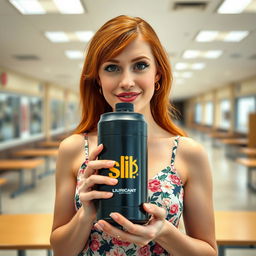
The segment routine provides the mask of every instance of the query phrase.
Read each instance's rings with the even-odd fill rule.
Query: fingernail
[[[117,183],[117,179],[111,178],[111,182],[112,184],[116,184]]]
[[[152,208],[150,204],[146,203],[143,205],[148,209],[150,210]]]
[[[118,218],[117,214],[113,213],[110,213],[110,217],[117,220]]]
[[[107,165],[109,166],[113,166],[116,162],[117,161],[107,161]]]
[[[102,223],[98,223],[98,222],[93,226],[97,227],[95,228],[101,231],[103,231],[104,225]]]

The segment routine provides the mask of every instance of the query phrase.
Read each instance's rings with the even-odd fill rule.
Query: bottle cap
[[[133,112],[134,110],[134,105],[131,103],[117,103],[115,106],[115,111],[118,112],[122,112],[120,111],[125,112]]]

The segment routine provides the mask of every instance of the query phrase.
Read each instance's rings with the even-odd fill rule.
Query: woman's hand
[[[109,168],[114,167],[115,161],[105,160],[97,160],[98,155],[103,150],[103,145],[101,144],[94,150],[93,150],[89,156],[89,160],[79,185],[78,192],[79,190],[79,197],[83,207],[88,209],[88,206],[91,211],[90,213],[96,216],[96,210],[92,200],[97,199],[107,199],[113,196],[113,192],[98,191],[94,190],[95,185],[100,184],[112,185],[116,185],[118,181],[115,179],[102,175],[98,175],[98,170],[104,168]]]
[[[143,206],[146,212],[148,212],[151,216],[149,222],[145,225],[134,224],[119,213],[111,213],[111,218],[116,222],[123,227],[125,231],[119,229],[113,226],[107,222],[103,220],[99,220],[95,225],[95,229],[96,228],[107,233],[111,236],[123,241],[133,243],[141,247],[145,246],[147,244],[158,236],[162,229],[165,223],[166,211],[162,208],[158,207],[157,205],[145,203]]]

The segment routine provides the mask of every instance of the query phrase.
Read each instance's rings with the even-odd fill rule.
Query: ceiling
[[[170,60],[173,67],[178,62],[204,62],[207,66],[202,70],[194,70],[191,78],[185,78],[183,84],[174,83],[172,91],[172,99],[181,100],[229,83],[238,82],[256,75],[256,14],[251,13],[233,14],[217,14],[216,11],[223,0],[200,0],[207,3],[207,7],[203,10],[173,10],[174,2],[183,2],[179,0],[81,0],[86,9],[86,14],[72,15],[51,14],[45,15],[22,15],[6,0],[0,0],[0,66],[8,68],[12,70],[46,82],[52,82],[77,91],[81,69],[82,60],[70,60],[64,55],[65,50],[85,50],[87,44],[82,42],[52,43],[44,36],[44,31],[65,31],[70,32],[80,30],[91,30],[95,31],[109,19],[122,14],[142,17],[152,25],[170,56]],[[217,42],[199,43],[194,40],[200,30],[219,30],[223,31],[238,30],[249,30],[250,34],[239,43]],[[182,55],[186,49],[213,50],[224,50],[223,55],[217,59],[201,59],[183,60]],[[17,60],[16,55],[31,55],[38,57],[33,60]]]

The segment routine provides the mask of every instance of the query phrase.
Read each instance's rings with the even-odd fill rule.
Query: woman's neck
[[[165,130],[159,125],[158,125],[154,119],[152,114],[150,108],[149,108],[144,111],[140,113],[143,114],[146,121],[148,125],[148,138],[164,138],[169,137],[171,136],[169,132]]]

